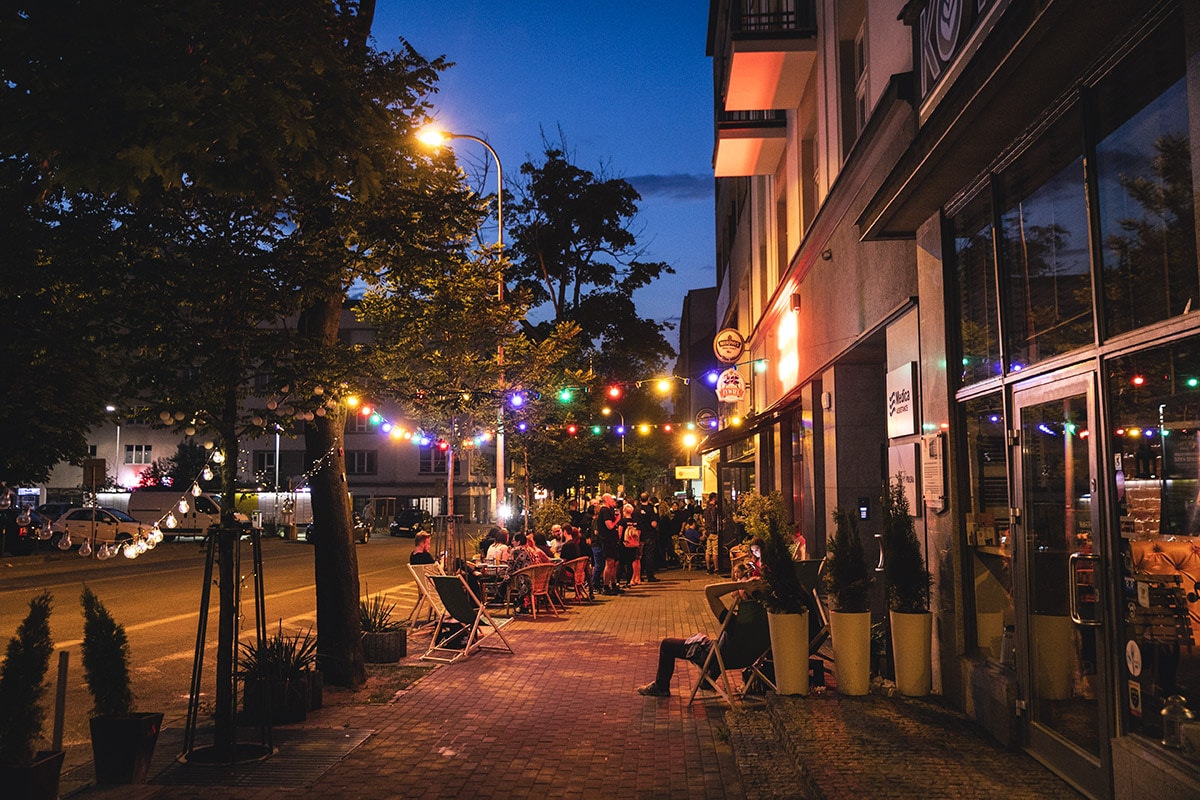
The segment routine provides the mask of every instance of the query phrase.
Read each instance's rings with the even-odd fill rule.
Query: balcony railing
[[[756,34],[770,36],[792,33],[805,36],[814,35],[816,30],[816,0],[732,0],[729,5],[729,17],[728,28],[731,34]]]

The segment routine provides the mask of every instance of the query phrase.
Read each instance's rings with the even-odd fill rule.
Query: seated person
[[[485,558],[490,562],[497,563],[508,562],[511,558],[511,551],[508,545],[509,538],[507,532],[502,529],[498,529],[495,534],[495,541],[490,545]]]
[[[691,553],[700,551],[702,540],[702,534],[694,519],[689,518],[683,524],[682,535],[688,544],[688,549]]]
[[[409,557],[409,564],[433,564],[437,561],[430,552],[430,534],[423,531],[418,531],[414,537],[414,547]]]
[[[545,555],[548,560],[553,560],[556,556],[546,536],[540,533],[534,533],[532,537],[534,545]]]
[[[687,639],[671,637],[663,639],[660,644],[658,664],[655,681],[637,688],[638,693],[646,696],[665,697],[670,695],[670,684],[677,659],[686,659],[698,665],[702,665],[712,644],[704,634],[697,634]],[[718,624],[722,624],[729,610],[723,598],[730,595],[732,600],[750,596],[764,588],[760,579],[747,581],[734,581],[712,584],[705,587],[706,600]],[[710,674],[714,665],[710,665]]]
[[[563,561],[570,561],[586,555],[590,558],[590,551],[585,553],[582,538],[582,533],[580,529],[571,525],[569,528],[569,535],[560,548],[560,556]]]
[[[745,580],[761,576],[761,558],[763,543],[762,538],[756,537],[748,544],[749,557],[739,563],[733,568],[731,577],[735,580]]]

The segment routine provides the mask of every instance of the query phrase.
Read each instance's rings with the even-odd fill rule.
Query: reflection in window
[[[1167,24],[1097,87],[1095,97],[1099,128],[1096,155],[1107,333],[1112,336],[1200,308],[1200,278],[1197,271],[1195,230],[1182,24]]]
[[[988,192],[980,193],[950,220],[954,238],[954,266],[957,285],[963,384],[967,385],[1000,375],[999,344],[999,331],[993,250],[991,205]]]
[[[1200,604],[1200,414],[1200,337],[1106,362],[1106,375],[1111,417],[1110,438],[1113,457],[1116,510],[1119,526],[1124,597],[1120,605],[1127,658],[1139,663],[1141,674],[1129,676],[1123,707],[1127,729],[1159,739],[1161,735],[1161,709],[1166,698],[1178,693],[1195,702],[1200,696]]]
[[[1078,109],[1067,114],[1011,165],[1001,176],[1004,198],[1000,248],[1011,304],[1007,357],[1009,370],[1014,372],[1042,360],[1094,342],[1087,217],[1082,152],[1082,130]]]
[[[1005,630],[1011,632],[1015,623],[1013,599],[1012,554],[1009,538],[1009,498],[1006,459],[1005,419],[1000,394],[968,400],[962,404],[966,442],[966,462],[969,475],[969,490],[964,499],[966,517],[965,526],[968,548],[973,553],[974,587],[973,596],[976,626],[976,642],[980,653],[999,663],[1012,666],[1013,636],[1004,637]]]

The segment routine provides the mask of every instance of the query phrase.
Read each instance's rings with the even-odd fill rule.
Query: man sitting
[[[673,637],[664,638],[660,643],[659,657],[655,681],[637,688],[639,694],[657,697],[670,696],[670,684],[677,659],[686,659],[699,666],[703,664],[713,643],[703,634],[696,634],[686,639]],[[723,624],[729,609],[723,599],[728,595],[733,600],[739,600],[753,595],[765,587],[760,578],[746,581],[734,581],[712,584],[705,587],[705,595],[711,611],[719,624]],[[736,615],[731,625],[737,625]],[[710,666],[710,671],[715,664],[715,660]]]
[[[428,532],[420,531],[414,535],[414,547],[409,557],[409,564],[422,564],[426,565],[435,563],[435,559],[429,551],[430,547],[430,535]]]

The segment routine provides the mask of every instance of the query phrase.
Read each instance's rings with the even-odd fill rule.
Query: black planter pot
[[[3,789],[4,796],[13,800],[57,800],[60,774],[66,751],[44,751],[37,753],[32,765],[20,767],[16,766],[0,765],[0,785]]]
[[[366,663],[395,663],[407,655],[407,641],[406,636],[407,630],[403,628],[395,631],[377,632],[363,632],[362,637],[363,656]]]
[[[163,713],[139,713],[126,716],[104,716],[91,718],[90,723],[96,781],[100,784],[141,784],[146,782],[163,717]]]
[[[305,721],[310,700],[309,682],[307,677],[274,681],[258,679],[246,679],[243,701],[243,712],[246,724],[259,724],[267,722],[273,725],[280,724],[291,724]]]

